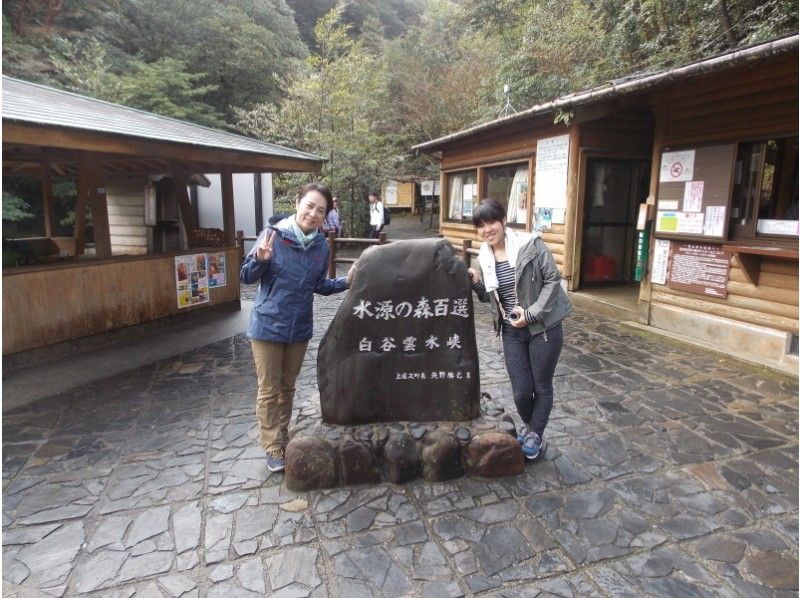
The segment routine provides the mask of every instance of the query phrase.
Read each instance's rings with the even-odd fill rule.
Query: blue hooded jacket
[[[328,295],[346,290],[347,286],[345,277],[330,279],[326,277],[329,253],[327,241],[322,235],[316,235],[305,250],[293,233],[290,222],[288,218],[261,232],[253,248],[246,257],[240,272],[240,278],[243,283],[250,284],[260,280],[250,318],[247,334],[249,339],[286,343],[308,341],[313,335],[313,293]],[[256,249],[268,235],[278,235],[273,244],[273,255],[269,261],[261,262],[256,259]]]

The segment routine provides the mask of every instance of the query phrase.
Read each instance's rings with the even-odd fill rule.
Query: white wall
[[[256,222],[254,176],[261,176],[261,187],[263,220],[262,227],[266,226],[268,218],[273,215],[273,198],[272,175],[268,174],[255,175],[251,174],[233,174],[233,183],[235,219],[235,229],[244,231],[245,237],[258,235],[260,228]],[[205,174],[211,184],[210,188],[197,187],[199,221],[197,225],[203,228],[223,228],[221,178],[220,174]],[[245,241],[245,249],[248,250],[253,243]]]

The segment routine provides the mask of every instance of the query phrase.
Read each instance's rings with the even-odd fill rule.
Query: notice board
[[[656,236],[660,238],[670,238],[701,241],[724,241],[727,235],[736,148],[735,143],[662,152],[660,165],[656,222]]]
[[[730,268],[730,255],[718,245],[711,245],[691,243],[672,243],[669,284],[670,288],[724,299],[727,295],[727,286]]]

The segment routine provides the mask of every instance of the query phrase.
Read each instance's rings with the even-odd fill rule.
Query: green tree
[[[362,41],[350,37],[348,27],[341,22],[344,6],[340,3],[319,21],[314,30],[319,53],[308,58],[305,69],[288,81],[288,94],[279,111],[263,105],[248,111],[238,111],[238,127],[246,133],[274,142],[292,141],[292,145],[326,157],[320,175],[339,198],[346,229],[352,234],[364,235],[367,227],[366,193],[378,188],[391,168],[392,147],[388,144],[384,111],[387,101],[385,71],[377,57],[370,52]],[[308,175],[292,175],[279,178],[276,183],[276,196],[286,204],[293,203],[296,190]]]

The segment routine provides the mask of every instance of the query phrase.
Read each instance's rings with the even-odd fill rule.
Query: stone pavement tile
[[[196,499],[202,496],[204,487],[205,455],[199,452],[194,452],[186,455],[166,456],[139,461],[117,464],[108,484],[108,489],[98,509],[101,515],[130,509],[149,507],[184,500]]]
[[[641,426],[630,427],[625,430],[625,440],[639,449],[642,453],[651,455],[668,464],[679,465],[690,463],[696,463],[733,456],[736,451],[690,430],[680,422],[658,422],[650,421]]]
[[[577,399],[594,398],[598,398],[617,394],[617,392],[609,388],[604,387],[599,383],[586,377],[580,373],[574,373],[559,377],[554,379],[554,394],[556,403],[569,401]]]
[[[62,596],[66,591],[66,583],[85,538],[84,524],[81,520],[67,523],[63,523],[19,529],[4,530],[3,563],[3,579],[28,589],[39,590],[51,595]]]
[[[665,379],[657,374],[655,371],[639,370],[625,367],[620,367],[615,364],[612,369],[604,369],[600,371],[580,371],[589,379],[617,393],[624,392],[635,389],[640,391],[652,388],[659,388],[665,386]]]
[[[140,409],[143,403],[140,399],[142,392],[141,388],[125,392],[119,391],[98,392],[93,388],[89,391],[84,386],[72,392],[76,397],[71,402],[69,407],[52,432],[52,436],[82,436],[94,434],[112,435],[117,434],[125,434],[134,426]],[[87,396],[79,396],[88,392],[92,392]]]
[[[103,476],[108,475],[117,461],[125,441],[125,436],[121,434],[88,434],[77,436],[52,436],[34,450],[25,464],[23,475],[39,475],[76,472],[92,475]]]
[[[574,400],[567,403],[562,401],[562,395],[556,394],[556,401],[554,408],[583,421],[590,422],[591,426],[586,427],[596,427],[597,431],[608,431],[622,428],[643,426],[646,422],[661,419],[658,415],[649,409],[644,403],[638,393],[627,393],[625,394],[615,394],[595,396]],[[584,430],[580,433],[584,433],[590,430]]]
[[[730,449],[739,454],[764,449],[771,448],[786,444],[787,439],[764,427],[735,414],[729,413],[716,413],[690,419],[683,422],[686,427],[707,438]]]
[[[4,483],[4,487],[13,478],[17,475],[28,461],[33,453],[38,449],[41,442],[37,441],[14,443],[5,440],[2,449],[2,474]]]
[[[567,447],[560,442],[556,449],[563,457],[576,465],[579,470],[595,478],[609,480],[632,473],[651,473],[661,468],[664,463],[645,452],[645,448],[631,441],[623,431],[602,433],[593,435],[582,433],[577,428],[571,435],[571,442]]]
[[[713,534],[691,543],[685,547],[707,569],[722,578],[744,595],[753,596],[796,595],[798,586],[798,563],[796,546],[786,542],[770,521],[762,528],[746,528],[731,532]]]
[[[232,491],[259,488],[269,480],[283,480],[283,473],[271,473],[267,468],[265,454],[259,443],[259,431],[257,421],[253,413],[233,414],[224,418],[214,418],[211,424],[208,475],[208,493],[217,494]]]
[[[473,592],[491,588],[502,583],[534,580],[551,576],[555,573],[571,571],[573,567],[552,536],[539,521],[526,515],[516,501],[511,500],[484,507],[478,507],[461,512],[442,515],[429,520],[435,538],[455,565],[455,570]]]
[[[69,407],[73,397],[69,396],[61,395],[37,401],[33,404],[18,408],[3,414],[2,421],[3,444],[10,443],[19,443],[27,441],[40,442],[58,423]]]
[[[682,550],[673,546],[666,546],[605,565],[588,570],[588,574],[603,591],[612,596],[682,596],[705,597],[738,596],[739,594],[708,571]]]
[[[584,573],[570,573],[528,583],[518,584],[480,595],[493,598],[584,598],[599,598],[603,596],[590,578]],[[479,591],[477,586],[471,590]]]
[[[520,479],[524,476],[518,476],[512,480],[507,479],[497,480],[466,477],[455,481],[434,484],[419,482],[410,486],[415,499],[421,504],[424,514],[428,516],[433,516],[445,513],[461,512],[465,510],[483,506],[493,505],[513,497],[508,485]]]
[[[60,522],[67,519],[82,517],[88,514],[99,499],[103,489],[107,486],[108,479],[103,477],[81,476],[79,472],[69,474],[33,476],[18,475],[4,490],[3,501],[3,527],[13,524],[29,525],[41,523]]]
[[[654,528],[646,517],[625,505],[615,493],[605,488],[575,489],[567,493],[550,493],[529,498],[526,502],[526,507],[543,522],[544,527],[577,564],[591,563],[630,554],[643,548],[648,549],[659,545],[667,540],[667,536]]]
[[[356,534],[343,539],[323,542],[323,549],[331,564],[333,586],[341,596],[378,596],[401,595],[444,596],[462,596],[463,592],[456,580],[457,576],[439,545],[430,539],[422,522],[416,521],[394,527]]]
[[[418,520],[421,514],[416,506],[409,499],[404,488],[385,485],[379,485],[370,487],[359,487],[321,491],[312,498],[312,514],[323,539],[335,539],[350,534],[380,529]]]

